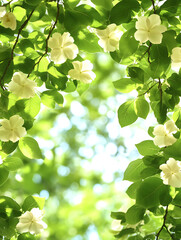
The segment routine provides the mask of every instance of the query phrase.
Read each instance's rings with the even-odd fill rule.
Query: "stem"
[[[13,61],[14,56],[12,55],[14,55],[14,51],[19,39],[21,32],[25,26],[26,26],[32,15],[35,9],[33,9],[30,14],[26,20],[19,29],[18,31],[18,35],[17,36],[14,44],[12,49],[10,58],[6,66],[2,76],[1,75],[0,81],[0,85],[3,90],[5,90],[4,85],[4,78],[12,61]]]
[[[166,225],[166,221],[168,213],[168,206],[166,206],[165,215],[164,213],[163,219],[163,223],[160,229],[156,235],[156,240],[160,239],[159,238],[159,236],[161,232],[163,229],[164,227],[170,236],[172,240],[173,238]]]
[[[162,89],[162,84],[160,78],[159,79],[159,83],[158,87],[160,92],[160,109],[162,106],[162,92],[163,94]]]
[[[154,12],[155,13],[156,13],[155,4],[154,0],[151,0]]]
[[[55,27],[57,23],[59,15],[60,10],[59,5],[59,0],[57,0],[57,12],[56,19],[50,30],[48,35],[46,39],[46,44],[45,51],[42,55],[34,65],[32,69],[29,73],[27,77],[29,77],[33,70],[34,70],[35,66],[39,64],[42,59],[48,52],[48,41],[51,35],[51,34]]]
[[[143,93],[138,95],[138,97],[142,96],[149,92],[156,84],[157,84],[159,83],[157,82],[155,83],[150,87]]]
[[[150,57],[150,49],[152,45],[151,41],[147,49],[141,57],[140,60],[144,57],[147,52],[148,54],[148,60],[149,64],[151,64]]]

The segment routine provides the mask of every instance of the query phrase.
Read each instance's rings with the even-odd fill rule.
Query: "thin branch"
[[[156,84],[157,84],[159,83],[157,82],[155,83],[150,87],[143,93],[139,94],[138,97],[142,96],[149,92]]]
[[[168,213],[168,206],[166,206],[165,213],[163,217],[163,223],[160,229],[156,235],[156,240],[160,239],[159,238],[159,234],[160,235],[162,230],[163,230],[164,227],[170,236],[172,240],[173,238],[171,234],[166,225],[166,221]]]
[[[150,49],[152,45],[151,41],[147,49],[143,54],[140,59],[140,60],[144,57],[147,52],[148,54],[148,60],[149,64],[151,64],[150,57]]]
[[[163,96],[162,88],[162,84],[160,79],[159,77],[159,81],[158,84],[159,82],[158,88],[160,92],[160,107],[162,107],[162,94]]]
[[[155,4],[154,0],[151,0],[154,12],[155,13],[156,13]]]
[[[21,32],[25,26],[26,26],[32,15],[35,9],[33,9],[30,14],[26,20],[19,29],[18,31],[18,35],[17,36],[15,42],[11,51],[11,54],[10,59],[7,64],[3,73],[3,74],[0,79],[0,85],[3,90],[5,90],[4,85],[4,78],[12,61],[13,61],[14,56],[12,55],[14,55],[14,51],[19,39]]]
[[[57,12],[56,19],[50,30],[48,35],[46,39],[46,44],[45,51],[39,59],[34,65],[32,69],[29,73],[27,77],[29,77],[33,70],[34,70],[35,66],[39,64],[42,59],[48,52],[48,41],[51,35],[51,34],[55,27],[57,23],[59,15],[60,10],[59,5],[59,0],[57,0]]]

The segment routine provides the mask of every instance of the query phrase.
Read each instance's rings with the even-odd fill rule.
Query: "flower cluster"
[[[30,232],[32,234],[38,234],[42,232],[43,230],[43,229],[47,228],[47,224],[46,223],[42,221],[43,213],[43,211],[38,208],[34,208],[30,211],[27,211],[19,217],[19,222],[16,226],[17,230],[21,233]]]
[[[0,128],[0,140],[6,142],[10,141],[15,142],[17,142],[20,138],[25,136],[26,134],[26,130],[23,126],[24,122],[23,118],[18,115],[13,115],[15,116],[10,117],[8,121],[8,119],[4,119],[0,120],[0,124],[2,125]]]
[[[165,26],[161,25],[161,23],[160,16],[156,14],[153,14],[148,17],[143,16],[139,17],[138,16],[138,20],[136,23],[136,28],[137,30],[134,35],[136,40],[140,42],[141,43],[143,43],[149,40],[151,43],[156,44],[160,44],[162,41],[162,33],[166,31],[167,30]]]
[[[15,30],[16,28],[16,19],[13,13],[11,12],[6,12],[6,8],[4,7],[0,7],[0,18],[2,22],[2,25],[6,28],[10,28],[11,30]]]
[[[78,53],[78,47],[74,44],[74,40],[70,35],[70,33],[66,32],[65,31],[62,35],[59,33],[54,33],[50,39],[48,41],[48,47],[51,48],[51,60],[54,61],[55,64],[60,64],[64,63],[67,59],[75,59]]]
[[[118,49],[119,49],[119,41],[121,37],[122,33],[123,32],[119,31],[117,26],[115,25],[117,24],[109,24],[106,29],[102,30],[96,29],[96,32],[97,36],[101,39],[98,42],[100,46],[104,49],[105,52],[112,52]]]
[[[160,165],[160,169],[162,170],[161,175],[162,180],[163,178],[163,183],[167,185],[169,185],[175,187],[181,187],[181,162],[176,160],[172,158],[168,158],[170,159],[164,164]]]
[[[8,88],[11,92],[19,97],[24,98],[29,98],[34,96],[35,94],[35,87],[37,86],[35,82],[27,78],[27,75],[21,72],[15,72],[13,76],[11,81],[8,85]]]
[[[179,130],[178,129],[175,125],[175,123],[171,120],[169,120],[163,125],[160,124],[154,128],[153,134],[155,135],[154,140],[154,144],[160,147],[170,146],[171,145],[175,143],[177,139],[173,136],[173,133],[175,133]]]

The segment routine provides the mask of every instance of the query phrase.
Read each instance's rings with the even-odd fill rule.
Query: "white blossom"
[[[139,17],[138,16],[138,20],[136,23],[136,28],[137,30],[134,35],[136,40],[139,41],[141,42],[139,43],[143,43],[149,40],[151,43],[156,44],[160,44],[162,41],[162,33],[166,31],[167,29],[165,26],[161,25],[161,23],[160,16],[156,14],[153,14],[148,17],[143,16]]]
[[[20,138],[25,136],[26,134],[26,129],[23,127],[21,126],[25,123],[24,122],[23,118],[18,115],[14,115],[8,119],[4,119],[0,120],[0,124],[2,125],[0,128],[0,140],[6,142],[10,140],[10,141],[15,142],[19,140]]]
[[[102,30],[96,29],[96,32],[97,36],[101,39],[98,42],[99,45],[103,48],[105,52],[112,52],[118,49],[119,49],[119,41],[121,37],[122,33],[123,32],[119,31],[117,26],[115,25],[117,24],[109,24],[106,29]]]
[[[176,47],[172,49],[171,60],[172,60],[172,64],[171,64],[173,68],[178,67],[180,68],[181,66],[181,48],[180,47]]]
[[[6,13],[6,8],[4,7],[0,7],[0,18],[4,16]]]
[[[9,12],[7,13],[1,17],[2,24],[5,28],[9,28],[13,30],[17,29],[16,28],[16,19],[13,13],[11,12]]]
[[[72,63],[74,67],[74,69],[69,70],[68,75],[74,80],[78,80],[84,83],[91,83],[93,79],[94,80],[96,76],[94,72],[90,71],[93,69],[93,64],[88,60],[86,60],[82,62],[76,61],[75,61]]]
[[[176,160],[172,158],[168,158],[170,159],[164,164],[160,165],[160,169],[162,170],[161,175],[162,180],[163,178],[163,183],[167,185],[169,185],[175,187],[181,187],[181,165],[180,161],[176,161]]]
[[[29,98],[34,96],[35,94],[35,87],[37,86],[35,82],[27,78],[27,75],[21,72],[15,72],[13,76],[11,81],[8,85],[8,89],[14,94],[22,98]]]
[[[75,59],[78,53],[78,47],[74,44],[74,40],[70,35],[70,33],[66,32],[65,31],[62,35],[59,33],[54,33],[50,39],[48,41],[48,47],[52,48],[51,49],[51,60],[54,61],[55,64],[59,64],[63,63],[68,59]]]
[[[42,221],[43,213],[43,211],[38,208],[34,208],[30,211],[27,211],[19,217],[19,222],[16,226],[17,230],[21,233],[30,232],[32,234],[38,234],[42,232],[43,230],[43,229],[47,228],[47,224],[46,223]]]
[[[177,140],[173,135],[174,132],[175,134],[178,130],[178,129],[175,125],[175,123],[171,120],[169,120],[163,125],[160,124],[155,127],[153,133],[155,135],[154,140],[154,144],[160,147],[170,146],[170,145],[174,144]]]

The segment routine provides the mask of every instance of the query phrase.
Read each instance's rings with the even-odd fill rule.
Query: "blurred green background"
[[[90,60],[94,65],[94,71],[97,77],[87,90],[80,95],[76,92],[64,94],[65,101],[62,107],[58,106],[54,109],[47,108],[43,104],[41,112],[38,116],[32,129],[27,133],[35,137],[43,151],[45,157],[44,160],[30,160],[21,155],[25,166],[17,172],[11,173],[10,177],[6,183],[1,188],[2,194],[14,198],[20,205],[28,195],[35,195],[46,198],[44,221],[48,224],[48,228],[36,239],[63,240],[97,240],[101,239],[106,240],[114,239],[111,227],[112,220],[110,216],[111,211],[124,210],[130,205],[130,201],[124,192],[128,184],[122,181],[124,171],[130,159],[133,159],[138,154],[134,147],[134,143],[130,140],[133,136],[133,132],[130,127],[122,129],[118,123],[117,114],[117,110],[120,104],[124,102],[129,95],[125,96],[115,90],[112,81],[117,80],[124,76],[125,72],[124,68],[114,62],[109,55],[101,53],[97,55],[87,55],[86,58]],[[13,190],[11,193],[6,190],[6,187]]]

